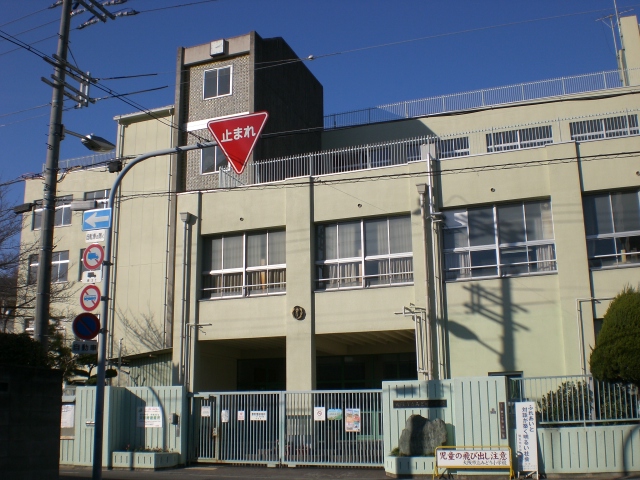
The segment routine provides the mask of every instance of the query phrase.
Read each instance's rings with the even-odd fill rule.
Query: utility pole
[[[64,131],[62,123],[65,71],[64,65],[67,58],[71,14],[72,0],[63,0],[57,51],[58,63],[54,67],[54,76],[61,80],[53,85],[52,104],[49,126],[46,162],[44,177],[43,202],[40,248],[38,263],[37,289],[35,313],[34,338],[46,348],[48,337],[48,330],[50,313],[51,271],[56,200],[57,179],[60,145]]]

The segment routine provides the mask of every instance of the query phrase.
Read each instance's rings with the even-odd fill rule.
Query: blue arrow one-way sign
[[[97,209],[85,211],[83,213],[83,219],[82,230],[85,231],[100,229],[105,229],[110,227],[111,223],[111,208],[105,208],[101,209]]]

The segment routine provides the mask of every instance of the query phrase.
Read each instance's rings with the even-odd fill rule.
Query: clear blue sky
[[[74,28],[90,17],[88,13],[72,19],[70,60],[97,78],[157,72],[154,77],[102,82],[120,93],[168,85],[166,89],[129,97],[147,109],[174,103],[176,49],[180,46],[192,46],[220,38],[240,35],[255,29],[262,37],[282,36],[300,57],[345,52],[306,63],[324,87],[325,114],[340,112],[394,102],[508,84],[615,69],[616,65],[611,30],[596,19],[613,12],[613,0],[451,0],[447,1],[399,0],[222,0],[179,8],[151,11],[160,8],[196,2],[202,0],[129,0],[126,4],[109,8],[113,11],[128,7],[143,13],[78,30]],[[52,89],[39,80],[52,74],[52,66],[23,49],[6,54],[17,47],[0,39],[0,179],[4,182],[27,172],[40,172],[45,158],[49,116],[48,106],[16,114],[11,113],[50,103]],[[56,51],[56,38],[38,41],[57,34],[60,8],[49,9],[15,22],[6,23],[50,6],[53,0],[1,0],[0,30],[13,35],[33,29],[17,37],[49,55]],[[102,135],[115,143],[116,127],[113,116],[133,112],[135,108],[116,99],[108,99],[84,109],[64,112],[63,123],[73,131]],[[70,135],[62,143],[61,160],[91,153]],[[425,37],[435,37],[396,45],[345,53],[350,50]],[[619,11],[640,8],[638,0],[618,0]],[[12,188],[12,197],[21,200],[21,185]],[[91,96],[107,95],[94,88]]]

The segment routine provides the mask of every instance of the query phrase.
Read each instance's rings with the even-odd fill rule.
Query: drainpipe
[[[416,185],[420,198],[421,215],[423,234],[423,246],[425,275],[426,325],[425,333],[427,346],[427,380],[438,379],[438,372],[433,366],[438,362],[434,362],[434,345],[433,324],[435,316],[435,297],[433,267],[433,243],[432,228],[433,218],[430,211],[427,215],[427,208],[431,209],[431,205],[427,205],[427,201],[431,204],[432,193],[431,182],[429,179],[429,184],[420,184]],[[426,168],[427,178],[431,177],[431,166],[432,150],[435,145],[421,145],[421,152],[422,158],[426,160]]]
[[[582,310],[582,303],[587,302],[591,302],[592,308],[594,302],[607,301],[613,300],[616,297],[605,297],[599,298],[591,297],[589,298],[576,298],[577,322],[579,346],[580,361],[582,374],[587,376],[586,347],[584,337],[584,326]]]
[[[187,288],[187,272],[188,262],[187,257],[188,247],[187,243],[188,233],[188,226],[191,221],[192,215],[187,212],[181,212],[180,217],[183,223],[183,251],[182,274],[181,316],[181,340],[180,347],[179,370],[179,376],[178,383],[184,386],[185,376],[184,368],[185,364],[184,356],[185,354],[185,343],[186,339],[185,332],[186,326],[187,296],[186,292]]]

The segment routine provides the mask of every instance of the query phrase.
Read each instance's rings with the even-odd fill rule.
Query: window
[[[637,114],[632,115],[628,115],[575,122],[570,123],[571,140],[582,141],[623,136],[638,135],[640,132]]]
[[[219,236],[204,239],[203,298],[213,298],[266,295],[286,292],[286,261],[285,257],[286,235],[284,230]]]
[[[323,290],[347,288],[357,288],[413,282],[413,266],[410,216],[404,216],[318,225],[316,229],[317,247],[316,260],[317,288]]]
[[[37,254],[33,254],[28,256],[28,270],[27,281],[28,285],[36,284],[38,271],[39,255]]]
[[[230,66],[221,68],[206,70],[204,73],[204,89],[203,98],[205,99],[218,97],[231,94],[231,87],[232,67]]]
[[[521,275],[551,272],[557,269],[556,263],[552,215],[550,201],[547,200],[445,211],[444,248],[446,280],[457,280],[470,278]]]
[[[201,174],[207,174],[216,172],[222,168],[227,167],[228,161],[222,150],[217,145],[210,148],[201,149]]]
[[[51,273],[51,283],[59,283],[67,281],[67,277],[69,262],[69,251],[52,252]],[[37,281],[39,258],[38,254],[29,255],[28,280],[28,285],[34,285]]]
[[[626,191],[584,196],[583,201],[588,256],[590,267],[595,268],[620,266],[640,263],[640,202],[639,191]]]
[[[96,200],[96,208],[108,208],[108,201],[110,193],[110,189],[104,189],[102,190],[93,191],[89,192],[85,192],[84,196],[84,200]]]
[[[72,200],[72,195],[57,197],[55,204],[55,212],[54,225],[55,227],[71,225],[71,217],[72,219],[70,204]],[[36,205],[33,215],[32,229],[37,230],[41,228],[43,207],[43,201],[38,199],[35,203]]]
[[[552,125],[545,125],[547,126],[534,127],[523,129],[498,132],[486,134],[487,152],[496,152],[519,149],[530,148],[540,146],[547,144],[553,143],[552,132]]]
[[[438,157],[440,159],[457,157],[469,155],[469,137],[458,137],[460,138],[443,139],[439,139],[437,143],[438,149]]]

